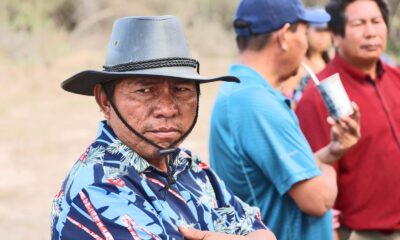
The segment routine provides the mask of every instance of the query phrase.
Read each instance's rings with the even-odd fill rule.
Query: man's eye
[[[194,92],[194,89],[189,87],[177,87],[176,90],[177,93],[190,93]]]
[[[376,24],[379,24],[385,21],[381,18],[375,18],[371,21]]]
[[[363,22],[361,21],[354,21],[349,24],[352,26],[359,26],[363,24]]]
[[[182,91],[180,92],[184,91],[188,91],[191,89],[184,87],[179,87],[178,86],[177,91]]]
[[[152,90],[149,88],[141,88],[143,89],[138,89],[137,92],[142,93],[148,93]]]
[[[353,20],[349,20],[348,22],[350,26],[359,26],[363,25],[368,21],[365,19],[351,19]]]

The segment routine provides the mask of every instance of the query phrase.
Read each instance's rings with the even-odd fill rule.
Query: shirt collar
[[[106,158],[108,161],[113,162],[118,161],[120,165],[124,164],[122,165],[133,167],[138,173],[142,173],[146,171],[150,171],[155,170],[161,172],[160,170],[153,166],[147,161],[117,138],[115,134],[111,128],[105,121],[101,121],[99,126],[99,130],[96,141],[95,143],[99,143],[106,146],[103,146],[108,149]],[[192,167],[192,159],[197,159],[197,157],[193,157],[190,151],[186,149],[178,148],[178,150],[173,154],[175,167],[176,169],[175,176],[184,170],[188,166]]]
[[[251,84],[257,85],[265,87],[268,91],[280,100],[286,104],[290,107],[290,100],[284,96],[281,92],[273,88],[269,82],[261,75],[255,70],[248,66],[241,64],[233,64],[230,69],[230,74],[236,76],[242,81],[238,84],[242,86],[243,86]]]
[[[358,81],[362,82],[366,81],[371,80],[371,77],[358,68],[350,64],[343,59],[337,51],[333,60],[332,59],[332,64],[337,66],[340,69],[342,69],[347,73],[352,76],[352,78]],[[382,78],[385,71],[386,66],[384,65],[380,59],[377,62],[377,79],[374,80],[378,80]]]
[[[257,71],[250,67],[246,65],[240,64],[233,64],[230,69],[230,74],[234,75],[235,76],[242,80],[242,79],[246,80],[244,82],[244,84],[240,83],[238,83],[244,85],[251,83],[254,84],[258,84],[272,89],[272,87],[267,80],[262,77]]]

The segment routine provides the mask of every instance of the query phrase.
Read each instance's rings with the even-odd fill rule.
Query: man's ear
[[[283,51],[287,51],[289,47],[288,42],[289,35],[291,31],[290,29],[290,25],[291,24],[287,23],[281,27],[276,33],[277,40],[278,44]]]
[[[96,84],[94,88],[94,95],[97,103],[101,110],[104,114],[104,118],[107,120],[111,119],[110,118],[111,107],[110,104],[109,100],[102,85],[100,84]]]

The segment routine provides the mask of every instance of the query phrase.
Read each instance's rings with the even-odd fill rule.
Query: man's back
[[[230,73],[241,79],[241,84],[222,84],[212,113],[210,140],[210,153],[211,165],[232,191],[248,203],[259,206],[264,221],[269,226],[279,239],[329,239],[331,216],[330,211],[321,218],[312,217],[302,213],[288,193],[288,191],[296,182],[319,175],[319,171],[314,161],[312,153],[298,126],[297,119],[282,95],[271,87],[259,74],[250,68],[240,65],[234,65]]]

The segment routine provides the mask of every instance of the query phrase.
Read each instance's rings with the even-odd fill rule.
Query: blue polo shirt
[[[216,171],[234,193],[249,204],[258,206],[261,210],[261,214],[264,221],[280,240],[298,239],[305,240],[332,240],[332,216],[330,211],[321,217],[314,217],[304,214],[297,206],[287,192],[295,183],[318,176],[320,172],[316,164],[310,147],[300,129],[297,117],[291,109],[288,101],[254,70],[244,65],[232,65],[230,75],[236,76],[241,80],[241,84],[229,83],[223,83],[219,91],[212,113],[210,139],[209,143],[211,167]]]

